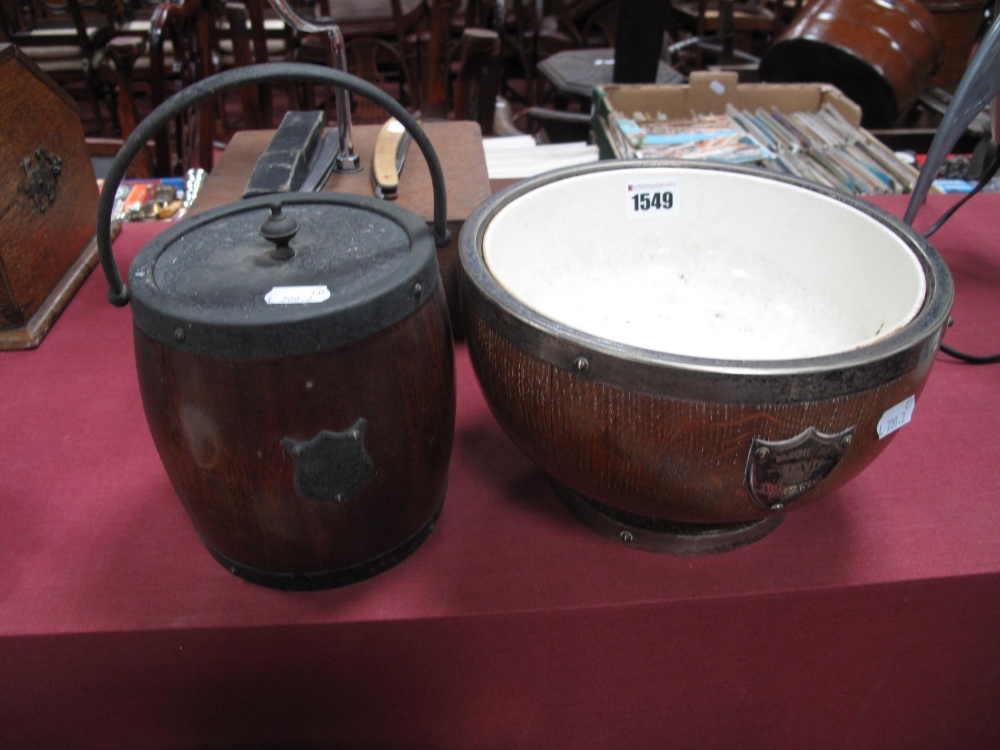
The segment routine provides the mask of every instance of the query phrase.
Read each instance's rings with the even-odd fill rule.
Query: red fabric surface
[[[228,574],[204,549],[165,476],[143,418],[132,356],[130,312],[108,306],[100,270],[91,276],[38,350],[0,354],[0,747],[166,747],[265,746],[424,747],[615,747],[998,747],[1000,739],[1000,503],[998,499],[1000,367],[969,367],[940,355],[911,422],[867,471],[832,497],[790,513],[783,526],[759,543],[718,557],[680,558],[627,549],[584,528],[558,500],[545,478],[502,434],[480,395],[464,346],[457,346],[458,418],[448,494],[438,528],[413,556],[373,579],[337,590],[302,594],[262,589]],[[933,238],[956,278],[955,325],[945,338],[952,346],[984,354],[1000,350],[1000,271],[999,196],[979,195]],[[131,225],[115,244],[123,266],[158,225]],[[955,197],[933,196],[916,223],[925,228]],[[901,215],[905,198],[876,201]]]

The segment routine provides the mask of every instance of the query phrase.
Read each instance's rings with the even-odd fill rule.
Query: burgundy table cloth
[[[216,563],[200,543],[160,464],[142,414],[132,352],[130,311],[109,306],[100,270],[91,276],[38,350],[0,353],[0,748],[659,748],[998,748],[1000,738],[1000,366],[971,367],[940,354],[912,419],[871,467],[832,497],[792,512],[777,531],[756,544],[723,555],[685,559],[629,549],[588,530],[561,504],[546,479],[504,436],[482,399],[464,345],[457,345],[458,421],[446,503],[435,532],[409,559],[371,580],[314,594],[280,592],[245,583]],[[978,353],[1000,351],[1000,195],[980,195],[932,238],[956,278],[956,301],[947,344]],[[115,246],[123,267],[160,225],[127,225]],[[916,223],[922,229],[956,198],[933,195]],[[877,199],[899,216],[905,197]]]

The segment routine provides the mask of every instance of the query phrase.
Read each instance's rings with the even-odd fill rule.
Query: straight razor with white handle
[[[372,175],[375,197],[393,200],[399,195],[399,177],[403,167],[411,136],[401,123],[396,118],[391,118],[383,125],[376,142],[373,160]]]

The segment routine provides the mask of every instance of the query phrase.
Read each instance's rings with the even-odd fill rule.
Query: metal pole
[[[303,33],[326,34],[330,41],[336,68],[347,74],[347,65],[345,43],[340,26],[332,19],[319,19],[315,22],[309,21],[299,16],[286,0],[269,0],[273,8],[290,26]],[[338,124],[339,150],[335,160],[334,169],[339,172],[355,172],[361,169],[359,158],[354,150],[349,91],[341,87],[334,88]]]

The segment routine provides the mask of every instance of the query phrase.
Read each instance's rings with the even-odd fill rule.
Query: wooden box
[[[0,240],[0,349],[36,348],[96,263],[95,225],[99,193],[77,108],[72,99],[13,45],[0,43]]]

